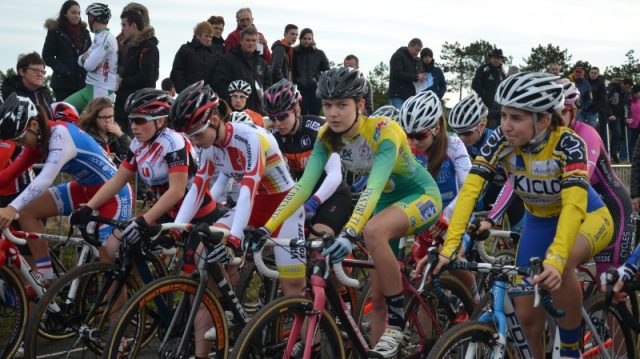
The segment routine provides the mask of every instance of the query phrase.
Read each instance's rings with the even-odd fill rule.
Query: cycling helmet
[[[212,89],[201,80],[185,88],[177,97],[170,113],[170,118],[175,129],[180,132],[189,133],[211,120],[215,121],[214,125],[219,127],[219,117],[216,116],[212,118],[213,113],[217,114],[217,109],[219,102],[219,98]]]
[[[230,95],[234,93],[235,92],[241,92],[245,94],[246,96],[250,96],[252,92],[252,90],[250,84],[243,80],[235,80],[230,83],[228,87],[228,91]]]
[[[449,115],[448,122],[449,125],[452,130],[457,133],[462,133],[474,129],[484,120],[485,120],[488,114],[488,110],[480,97],[476,94],[471,95],[466,97],[453,107]]]
[[[400,112],[400,124],[407,133],[415,133],[433,129],[435,127],[442,115],[442,106],[440,100],[433,91],[423,91],[409,98],[404,102]]]
[[[560,77],[549,74],[538,72],[524,72],[510,76],[503,80],[498,87],[495,96],[495,101],[499,104],[503,106],[511,107],[534,113],[549,112],[560,112],[564,105],[563,91],[562,86],[557,81]]]
[[[13,92],[0,107],[0,138],[3,140],[10,140],[20,136],[26,131],[30,119],[38,116],[37,110],[33,102],[27,97],[19,97]]]
[[[384,105],[377,109],[370,117],[387,117],[392,119],[397,122],[399,122],[400,116],[400,111],[395,107],[391,105]]]
[[[344,67],[342,68],[334,68],[327,71],[322,74],[318,82],[316,93],[316,96],[321,99],[325,99],[329,100],[359,97],[363,97],[367,91],[367,83],[360,71]]]
[[[285,79],[282,79],[267,89],[264,94],[263,101],[263,106],[267,114],[274,114],[292,110],[296,104],[302,99],[300,93],[297,89],[297,86]]]
[[[239,111],[241,112],[232,112],[231,116],[230,117],[230,122],[235,123],[252,124],[254,123],[250,116],[245,112],[243,111]]]
[[[91,15],[95,17],[95,21],[102,23],[107,24],[111,17],[111,12],[107,4],[99,3],[94,3],[89,5],[86,9],[86,14]]]
[[[173,101],[171,96],[168,92],[151,88],[143,88],[133,93],[127,98],[124,109],[130,118],[144,118],[149,121],[155,120],[168,116]]]
[[[70,122],[76,125],[79,121],[79,115],[77,110],[72,104],[64,102],[55,102],[51,104],[51,109],[53,120],[57,121],[61,121]]]
[[[564,99],[564,106],[578,106],[580,101],[580,97],[581,95],[579,90],[574,83],[567,79],[567,81],[562,83]]]

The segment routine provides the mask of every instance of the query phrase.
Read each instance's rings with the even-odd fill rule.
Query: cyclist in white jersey
[[[118,51],[118,46],[116,38],[108,29],[107,25],[111,16],[111,12],[106,4],[98,3],[93,3],[87,7],[86,11],[90,28],[95,34],[93,42],[90,48],[78,58],[78,64],[87,71],[86,84],[84,88],[69,96],[64,101],[73,105],[80,113],[84,109],[89,102],[94,99],[100,97],[107,97],[113,101],[115,100],[114,93],[117,87],[118,77],[117,73]]]

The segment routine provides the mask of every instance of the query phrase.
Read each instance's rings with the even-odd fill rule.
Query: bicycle
[[[123,295],[131,295],[145,283],[151,282],[155,278],[167,275],[167,270],[162,261],[151,251],[158,245],[163,248],[178,245],[174,242],[170,243],[157,241],[149,243],[149,239],[143,238],[142,253],[134,253],[126,239],[120,247],[115,263],[107,263],[95,262],[76,267],[55,282],[44,294],[30,314],[25,337],[25,357],[35,357],[43,351],[57,351],[46,353],[52,357],[69,357],[84,355],[83,351],[87,348],[97,354],[102,354],[103,337],[109,327],[110,319]],[[92,216],[90,221],[112,225],[121,230],[127,227],[130,222]],[[101,246],[97,231],[89,233],[85,227],[80,227],[82,235],[85,241],[97,248]],[[43,327],[57,335],[40,336]],[[167,250],[167,254],[176,253]]]

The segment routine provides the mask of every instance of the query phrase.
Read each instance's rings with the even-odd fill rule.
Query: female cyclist
[[[218,170],[218,176],[212,187],[213,198],[221,198],[229,178],[240,179],[240,189],[236,206],[215,223],[216,225],[230,230],[230,236],[225,240],[237,249],[241,248],[244,235],[243,230],[248,226],[258,227],[264,224],[295,183],[288,172],[284,158],[273,136],[260,127],[238,123],[224,122],[216,115],[216,109],[219,103],[218,97],[209,86],[200,81],[184,89],[178,96],[171,110],[171,119],[176,129],[186,134],[193,144],[202,149],[198,171],[193,185],[188,192],[176,218],[176,222],[189,223],[204,194],[208,190],[214,171]],[[301,292],[305,284],[305,272],[306,256],[303,250],[289,252],[281,248],[275,248],[276,265],[280,273],[282,291],[286,294],[296,294]],[[293,239],[303,239],[303,209],[299,206],[293,215],[288,217],[276,233],[280,236]],[[212,318],[205,316],[203,310],[198,312],[195,331],[197,357],[206,357],[210,346],[203,335],[212,325]],[[224,254],[227,250],[223,242],[207,254],[209,259],[222,263],[232,257]]]
[[[354,241],[361,231],[378,271],[370,272],[372,287],[385,296],[373,296],[374,307],[383,308],[386,299],[388,317],[388,326],[380,325],[372,330],[372,340],[377,343],[370,353],[371,357],[390,357],[397,354],[399,344],[402,339],[404,326],[403,300],[400,271],[394,254],[389,244],[390,240],[422,230],[436,221],[441,211],[441,199],[436,183],[423,166],[418,163],[412,153],[404,133],[398,124],[385,117],[369,118],[363,115],[364,105],[363,97],[366,92],[366,82],[359,71],[345,68],[326,71],[319,80],[317,94],[321,100],[327,121],[321,128],[312,153],[302,177],[266,224],[263,230],[270,234],[309,198],[332,153],[338,153],[346,169],[360,175],[369,175],[366,188],[359,199],[349,221],[332,246],[324,250],[323,255],[330,255],[333,262],[340,262],[351,252]],[[377,322],[384,323],[384,317]]]
[[[23,230],[41,233],[45,231],[41,219],[59,215],[68,215],[85,203],[115,175],[117,169],[103,150],[88,134],[69,122],[53,122],[48,120],[43,109],[35,106],[29,99],[13,96],[7,100],[1,108],[1,135],[3,139],[11,139],[24,145],[23,153],[3,172],[2,181],[13,180],[36,162],[44,162],[44,166],[38,175],[21,194],[6,207],[0,209],[0,227],[6,227],[17,213],[21,214],[19,220]],[[108,196],[100,204],[93,207],[104,217],[125,220],[131,216],[132,204],[132,189],[125,183]],[[47,279],[51,279],[53,275],[47,242],[40,240],[29,241],[29,246],[35,260],[37,270]],[[52,187],[49,187],[61,171],[73,177],[72,181]],[[99,238],[103,243],[114,230],[110,226],[104,225],[99,228]]]
[[[587,169],[587,155],[584,143],[573,131],[561,125],[559,114],[564,105],[562,86],[555,81],[559,78],[548,74],[524,72],[511,76],[499,85],[494,99],[502,106],[501,125],[482,148],[459,195],[436,272],[451,261],[457,251],[475,204],[485,183],[493,178],[498,162],[502,165],[516,194],[522,198],[526,208],[524,229],[517,250],[517,266],[526,265],[532,256],[544,258],[542,273],[532,279],[530,284],[538,284],[552,292],[554,303],[566,311],[566,315],[558,320],[561,340],[561,357],[580,358],[578,346],[581,330],[581,291],[574,269],[577,265],[591,258],[609,244],[613,231],[613,221],[607,208],[589,183]],[[516,311],[536,358],[543,357],[542,340],[546,317],[542,308],[533,308],[533,296],[515,297]]]

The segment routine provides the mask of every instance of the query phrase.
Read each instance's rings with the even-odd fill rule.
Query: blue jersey
[[[493,130],[486,128],[481,139],[477,142],[476,143],[466,147],[468,154],[471,158],[471,159],[475,159],[478,155],[480,152],[481,147],[485,144],[493,132]]]

